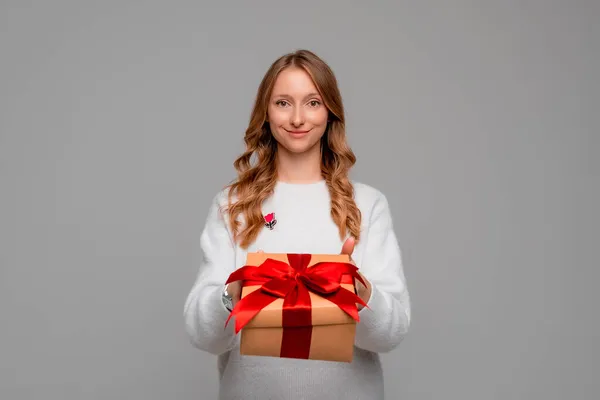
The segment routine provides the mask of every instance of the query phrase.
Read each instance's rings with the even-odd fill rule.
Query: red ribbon
[[[240,300],[229,315],[226,325],[232,317],[236,316],[235,329],[236,334],[264,308],[280,297],[284,299],[282,317],[283,336],[281,350],[281,357],[308,359],[312,329],[312,309],[309,291],[316,293],[335,304],[355,320],[359,321],[358,311],[356,303],[366,306],[365,302],[357,295],[341,286],[349,278],[352,284],[354,278],[366,286],[355,265],[341,262],[320,262],[310,267],[311,254],[287,254],[288,263],[268,258],[259,266],[244,266],[232,273],[226,283],[242,280],[245,286],[254,285],[261,285],[260,289],[254,291]]]

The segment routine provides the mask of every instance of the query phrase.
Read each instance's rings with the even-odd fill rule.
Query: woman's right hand
[[[241,299],[241,295],[242,281],[236,281],[229,283],[227,286],[227,292],[230,297],[231,295],[232,301],[232,306],[235,307],[236,303]]]

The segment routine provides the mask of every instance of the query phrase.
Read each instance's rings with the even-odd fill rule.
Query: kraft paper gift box
[[[243,355],[263,356],[346,362],[352,362],[358,312],[357,303],[367,306],[355,293],[355,279],[362,281],[348,255],[265,253],[248,253],[245,266],[232,273],[227,282],[243,280],[241,299],[234,308],[230,316],[236,318],[236,334],[241,330],[240,351]]]

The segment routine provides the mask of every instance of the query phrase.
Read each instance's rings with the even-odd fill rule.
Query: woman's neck
[[[291,153],[283,149],[278,149],[276,162],[277,164],[277,170],[278,180],[287,183],[310,183],[322,181],[320,145],[304,153],[299,154],[295,153]]]

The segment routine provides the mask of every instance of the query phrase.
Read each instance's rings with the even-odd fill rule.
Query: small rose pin
[[[277,221],[275,218],[275,213],[270,213],[264,216],[265,223],[265,226],[271,230],[273,230],[274,226],[276,225]]]

